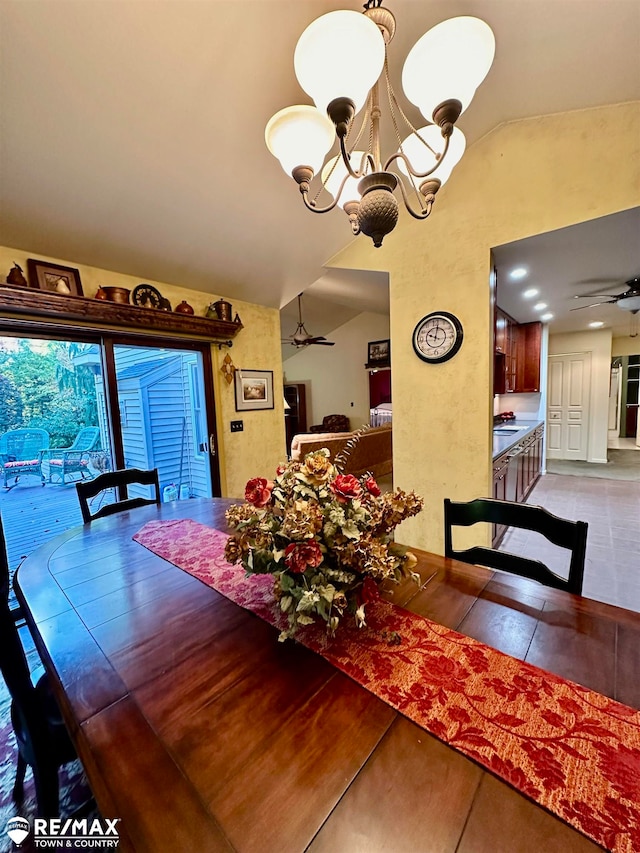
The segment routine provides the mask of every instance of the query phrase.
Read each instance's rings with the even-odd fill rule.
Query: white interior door
[[[556,459],[587,460],[590,389],[591,359],[590,352],[549,356],[547,408],[547,457]]]

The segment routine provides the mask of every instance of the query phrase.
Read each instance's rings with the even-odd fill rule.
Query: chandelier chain
[[[400,150],[404,155],[403,144],[394,109],[394,105],[397,107],[403,119],[415,134],[426,144],[419,135],[405,114],[397,100],[389,77],[388,60],[387,52],[385,47],[385,60],[384,64],[385,78],[389,108],[391,118]],[[416,185],[414,177],[408,169],[408,178],[419,206],[422,208],[422,204],[419,191]],[[401,191],[403,189],[401,180]],[[427,145],[434,154],[433,150]]]

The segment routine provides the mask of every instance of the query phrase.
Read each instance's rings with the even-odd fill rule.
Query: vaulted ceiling
[[[359,275],[325,271],[323,265],[352,239],[342,211],[316,217],[303,209],[297,189],[264,146],[264,126],[271,115],[285,105],[311,102],[295,82],[292,54],[301,31],[318,15],[339,8],[361,8],[335,0],[39,0],[0,0],[1,64],[0,243],[51,256],[234,298],[281,308],[311,286],[348,308],[367,287]],[[397,34],[390,48],[390,73],[400,94],[400,68],[410,47],[428,27],[457,14],[477,15],[488,22],[496,34],[495,65],[459,124],[470,143],[503,122],[519,118],[640,99],[640,5],[625,0],[387,0],[397,19]]]

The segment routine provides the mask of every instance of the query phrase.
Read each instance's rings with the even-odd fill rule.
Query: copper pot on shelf
[[[232,304],[221,298],[216,302],[210,304],[206,314],[207,317],[214,318],[225,321],[230,322],[232,321]]]
[[[129,304],[131,291],[125,288],[113,286],[107,286],[101,288],[105,295],[107,301],[124,304]]]

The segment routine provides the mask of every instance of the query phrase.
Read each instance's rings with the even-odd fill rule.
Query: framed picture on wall
[[[78,269],[63,266],[40,260],[27,259],[28,281],[29,287],[63,295],[83,296],[83,293]]]
[[[242,411],[274,409],[273,383],[273,371],[236,369],[235,374],[235,405],[236,411]]]
[[[375,341],[368,343],[368,363],[371,364],[389,365],[390,361],[390,339]]]

